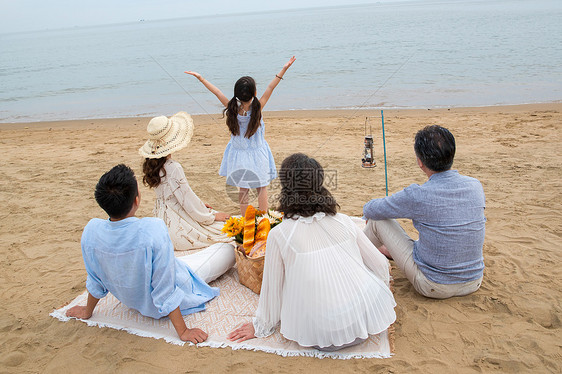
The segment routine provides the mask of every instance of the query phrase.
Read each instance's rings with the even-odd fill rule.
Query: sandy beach
[[[252,351],[174,346],[161,340],[140,337],[112,329],[92,327],[78,321],[63,323],[48,315],[84,291],[86,277],[80,249],[81,231],[91,217],[106,218],[93,197],[93,189],[101,174],[119,162],[130,165],[141,177],[141,159],[136,150],[144,143],[148,118],[130,118],[8,124],[0,124],[0,141],[3,158],[0,168],[0,299],[0,372],[20,373],[113,372],[304,372],[461,373],[498,372],[560,373],[562,369],[562,273],[561,269],[562,195],[562,103],[494,107],[420,110],[384,110],[389,195],[412,183],[422,184],[426,179],[415,163],[412,140],[417,130],[431,123],[449,128],[456,138],[457,152],[453,168],[482,181],[487,200],[484,280],[480,290],[469,296],[440,301],[420,297],[399,270],[393,270],[398,319],[395,328],[395,355],[389,359],[340,360],[282,356]],[[309,111],[265,112],[266,134],[278,166],[286,156],[300,151],[316,158],[331,174],[330,188],[345,214],[360,216],[364,202],[386,194],[380,111],[340,111]],[[206,202],[231,214],[238,214],[238,202],[217,171],[230,134],[220,114],[195,116],[195,134],[189,147],[173,155],[184,167],[190,186]],[[370,121],[374,138],[377,168],[364,170],[360,165],[366,116],[374,116]],[[138,216],[151,216],[155,193],[141,185],[142,204]],[[410,235],[417,236],[410,222],[403,222]],[[269,195],[274,196],[279,187],[274,182]]]

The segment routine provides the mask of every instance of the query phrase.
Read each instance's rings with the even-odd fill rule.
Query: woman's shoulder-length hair
[[[335,215],[339,207],[335,199],[329,191],[324,185],[324,169],[316,160],[301,153],[296,153],[286,158],[282,163],[279,175],[281,186],[281,191],[278,201],[278,210],[284,213],[284,218],[293,218],[297,216],[308,217],[320,212],[330,215]]]

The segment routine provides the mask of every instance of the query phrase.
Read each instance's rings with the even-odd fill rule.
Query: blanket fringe
[[[260,347],[245,343],[239,343],[219,342],[210,340],[202,343],[197,344],[196,347],[225,348],[230,348],[233,350],[246,349],[244,350],[260,351],[279,355],[285,357],[303,356],[308,357],[340,359],[357,359],[380,358],[390,358],[392,354],[388,355],[377,353],[354,354],[333,352],[324,352],[316,350],[312,351],[303,351],[280,349],[275,349],[267,347]],[[100,328],[110,328],[125,331],[131,334],[143,337],[159,339],[163,339],[168,343],[174,344],[180,346],[187,344],[191,346],[196,344],[188,342],[184,342],[176,338],[172,338],[131,328],[124,327],[109,323],[97,322],[78,319],[80,321],[85,323],[89,326],[96,326]],[[49,315],[64,322],[75,318],[69,317],[56,310]]]
[[[118,330],[125,331],[129,333],[137,336],[158,339],[162,339],[168,343],[181,346],[185,345],[186,342],[181,341],[177,338],[172,338],[158,334],[151,333],[144,331],[132,328],[125,327],[114,324],[80,319],[69,317],[57,311],[54,311],[49,315],[60,320],[61,321],[66,322],[72,319],[76,319],[87,324],[87,325],[91,327],[96,326],[100,328],[110,328]],[[189,344],[194,345],[193,342]]]
[[[388,355],[379,353],[351,354],[347,353],[329,352],[325,352],[317,350],[311,351],[307,351],[279,349],[275,349],[267,347],[262,347],[250,345],[251,344],[238,343],[216,342],[209,341],[207,342],[199,343],[197,347],[226,348],[230,347],[233,350],[246,349],[244,350],[260,351],[279,355],[283,357],[293,357],[297,356],[314,357],[322,359],[324,358],[341,359],[353,359],[384,358],[388,358],[392,357],[392,353]]]

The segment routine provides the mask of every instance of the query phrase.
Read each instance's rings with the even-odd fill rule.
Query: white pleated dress
[[[285,220],[269,232],[267,243],[263,279],[258,308],[253,323],[256,337],[264,337],[273,333],[280,321],[280,332],[285,338],[295,341],[302,346],[315,346],[322,347],[339,346],[353,342],[358,338],[366,339],[369,334],[377,334],[387,329],[396,319],[394,308],[396,304],[392,293],[389,288],[389,262],[347,215],[339,214],[333,216],[318,213],[313,216]]]
[[[155,207],[153,212],[156,217],[163,219],[167,226],[175,250],[180,251],[204,248],[216,243],[227,243],[233,240],[221,232],[224,222],[215,221],[214,211],[206,207],[204,203],[200,200],[190,187],[181,164],[172,159],[168,159],[164,165],[166,175],[161,178],[161,183],[154,188],[156,195]]]

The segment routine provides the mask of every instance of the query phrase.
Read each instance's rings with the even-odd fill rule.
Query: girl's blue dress
[[[227,177],[226,183],[233,186],[244,188],[252,188],[263,187],[269,185],[270,181],[277,177],[277,172],[273,156],[269,146],[264,137],[265,133],[265,126],[262,118],[260,126],[254,135],[249,138],[244,137],[252,114],[249,111],[246,116],[237,115],[240,129],[239,135],[235,136],[231,134],[231,138],[225,149],[219,173],[219,175]]]

